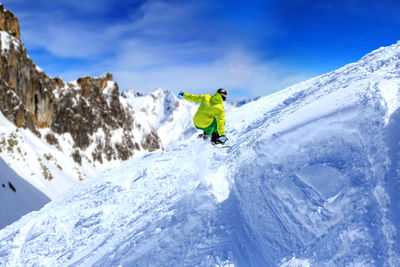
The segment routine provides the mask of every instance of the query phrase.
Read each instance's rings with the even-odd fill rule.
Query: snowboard
[[[232,145],[222,144],[211,144],[215,147],[222,148],[230,148],[231,146]]]

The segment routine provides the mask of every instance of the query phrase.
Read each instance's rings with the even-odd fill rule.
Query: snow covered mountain
[[[164,151],[155,152],[127,161],[119,168],[109,170],[95,179],[89,179],[79,184],[72,190],[48,204],[39,211],[28,214],[17,222],[0,231],[0,266],[51,265],[76,266],[331,266],[400,266],[400,198],[398,193],[400,188],[400,108],[400,43],[374,51],[357,62],[227,112],[227,129],[233,147],[226,149],[216,148],[194,137]]]
[[[34,199],[22,192],[30,192],[23,183],[17,182],[23,190],[17,190],[17,195],[7,194],[2,196],[4,202],[0,222],[2,228],[4,222],[11,222],[28,211],[39,208],[38,203],[43,204],[70,189],[73,185],[106,169],[120,165],[124,161],[144,151],[152,151],[161,148],[161,141],[154,129],[146,121],[138,122],[131,107],[120,95],[118,86],[110,73],[100,77],[83,77],[68,83],[58,78],[52,78],[36,65],[28,55],[21,38],[18,19],[11,11],[7,10],[0,3],[0,151],[0,158],[15,171],[17,179],[23,179],[47,196],[46,201],[28,201]],[[9,205],[12,201],[19,204]],[[22,205],[23,198],[27,202]]]
[[[195,103],[180,99],[172,93],[166,90],[160,89],[147,94],[126,90],[121,94],[132,107],[139,122],[143,124],[147,123],[154,128],[161,140],[163,146],[167,147],[180,140],[184,140],[193,135],[196,131],[193,125],[192,119],[198,107]]]
[[[256,97],[254,98],[245,98],[231,99],[227,99],[225,103],[225,105],[226,105],[230,108],[243,106],[244,105],[257,100],[261,98],[260,97]]]
[[[68,83],[58,78],[52,78],[37,66],[28,55],[20,38],[19,21],[12,12],[0,5],[0,75],[0,110],[2,114],[0,121],[0,155],[9,166],[15,170],[17,174],[40,190],[49,197],[52,198],[67,190],[75,183],[108,168],[118,166],[123,161],[143,151],[152,151],[161,148],[161,141],[152,127],[146,122],[137,122],[133,110],[120,95],[118,86],[110,73],[100,77],[83,77]],[[4,117],[9,120],[12,124],[5,122]]]

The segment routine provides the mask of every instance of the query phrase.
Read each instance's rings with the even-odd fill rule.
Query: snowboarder
[[[193,119],[195,127],[200,130],[203,130],[204,133],[199,136],[207,140],[211,135],[211,142],[214,144],[224,144],[228,140],[225,134],[225,112],[223,107],[223,103],[226,99],[227,94],[227,90],[221,88],[213,95],[194,95],[186,93],[182,91],[178,94],[187,100],[200,103],[200,105]]]

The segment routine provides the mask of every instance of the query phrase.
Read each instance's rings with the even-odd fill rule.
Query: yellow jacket
[[[219,136],[225,135],[225,112],[223,106],[223,101],[222,97],[219,93],[215,93],[213,96],[209,95],[195,95],[184,93],[183,96],[185,99],[190,101],[200,103],[200,105],[193,119],[195,126],[203,128],[210,126],[213,122],[215,118],[217,122],[217,128]]]

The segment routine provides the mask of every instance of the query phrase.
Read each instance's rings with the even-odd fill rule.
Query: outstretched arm
[[[187,100],[194,102],[201,103],[204,99],[204,95],[195,95],[186,93],[185,92],[182,96]]]

